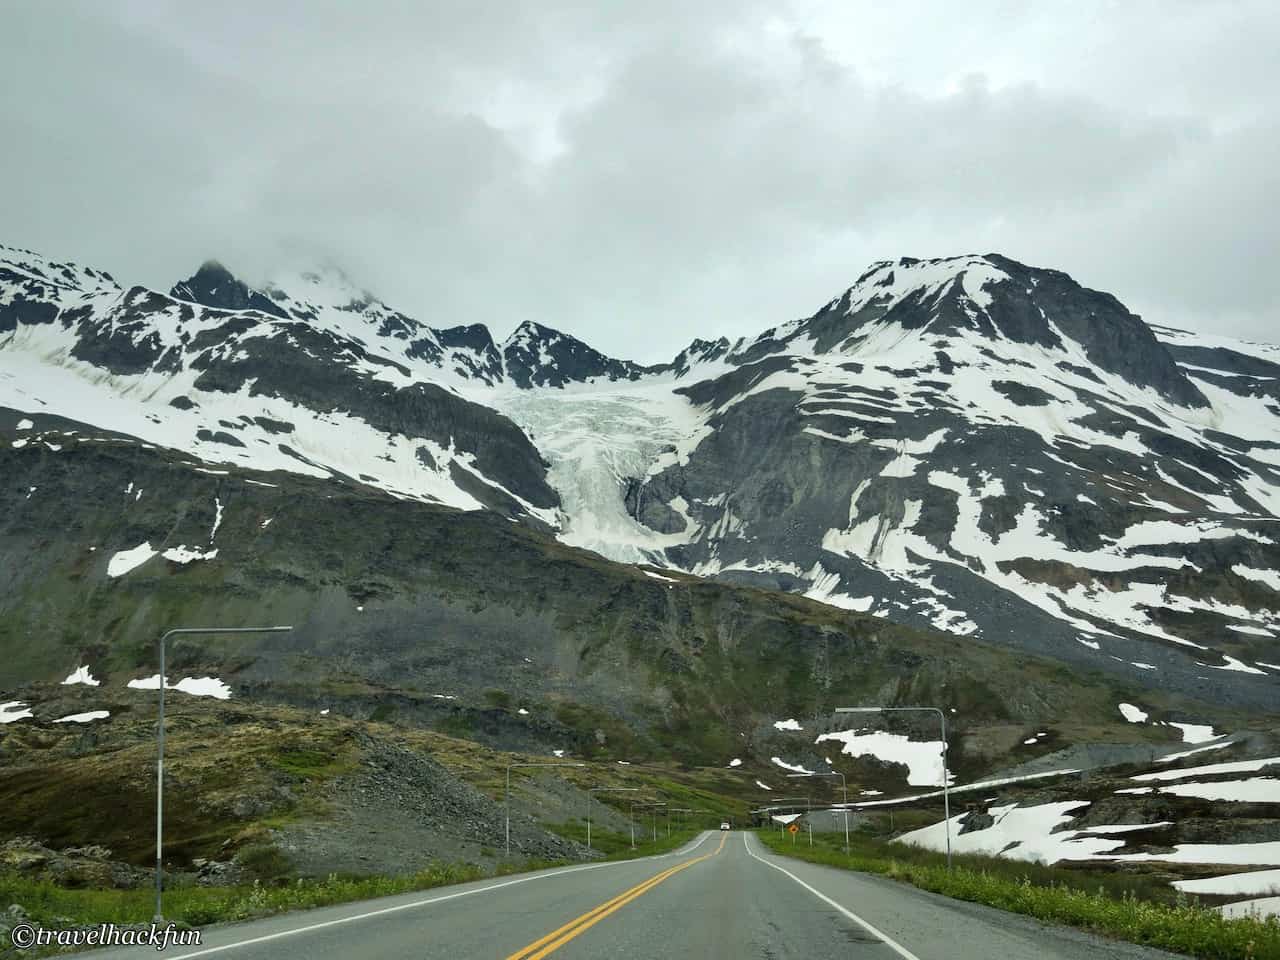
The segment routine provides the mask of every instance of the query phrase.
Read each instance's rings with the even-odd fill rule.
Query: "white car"
[[[722,821],[720,825],[720,830],[727,831],[731,829],[731,824],[727,821]]]

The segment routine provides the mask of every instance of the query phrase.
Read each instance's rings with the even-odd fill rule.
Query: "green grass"
[[[1131,877],[1115,878],[1121,886],[1127,881],[1132,889],[1120,891],[1099,881],[1101,874],[1089,875],[1093,890],[1083,888],[1084,879],[1076,871],[1005,861],[998,868],[972,864],[967,856],[949,872],[941,855],[893,844],[891,852],[869,848],[863,839],[846,855],[842,850],[843,841],[824,834],[813,846],[764,830],[757,835],[773,851],[819,864],[883,875],[935,893],[1030,916],[1042,921],[1072,926],[1135,943],[1171,950],[1210,960],[1280,960],[1280,920],[1226,919],[1217,912],[1179,897],[1168,903],[1140,896]]]
[[[164,892],[164,916],[177,923],[198,926],[215,922],[247,919],[289,910],[310,908],[409,892],[479,879],[486,875],[471,865],[436,864],[411,875],[388,877],[341,877],[333,875],[321,880],[300,879],[276,885],[255,884],[230,887],[181,886]],[[69,889],[46,880],[32,880],[14,875],[0,875],[0,902],[21,904],[33,920],[44,923],[72,921],[78,923],[111,922],[121,924],[149,922],[154,912],[154,891],[149,887],[129,890]]]
[[[337,753],[319,749],[294,749],[275,754],[270,759],[271,766],[300,779],[322,779],[338,775],[351,769],[353,764],[349,758]]]
[[[531,860],[499,864],[489,871],[470,864],[434,864],[414,874],[398,876],[329,876],[323,879],[280,879],[228,887],[178,886],[164,891],[164,910],[167,920],[195,927],[217,922],[243,920],[291,910],[298,910],[405,893],[475,880],[566,865],[567,860]],[[35,922],[53,925],[111,922],[116,924],[149,923],[154,912],[154,890],[149,886],[131,890],[70,888],[46,879],[37,880],[12,873],[0,873],[0,902],[21,904]],[[629,834],[593,830],[592,845],[610,860],[622,860],[669,852],[697,837],[698,829],[674,830],[669,838],[661,829],[656,842],[638,830],[636,849],[631,850]],[[246,847],[237,859],[256,873],[270,876],[289,868],[276,849],[266,844]],[[565,837],[585,841],[585,823],[575,821],[547,827]]]

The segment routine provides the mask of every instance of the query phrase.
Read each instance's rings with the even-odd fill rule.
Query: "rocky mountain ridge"
[[[13,453],[47,456],[71,433],[181,450],[208,470],[283,470],[454,508],[490,510],[614,559],[806,595],[831,605],[1025,650],[1136,683],[1191,693],[1236,689],[1258,704],[1280,699],[1280,546],[1280,349],[1148,326],[1112,296],[1083,288],[1060,272],[1024,266],[1000,255],[877,263],[813,315],[738,341],[695,341],[668,364],[646,367],[611,358],[546,326],[526,321],[500,345],[481,324],[436,329],[389,307],[336,273],[313,273],[252,289],[212,263],[166,294],[120,286],[102,272],[0,249],[0,400]]]

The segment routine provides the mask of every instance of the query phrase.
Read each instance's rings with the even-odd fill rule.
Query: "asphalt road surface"
[[[93,951],[94,958],[143,957],[261,960],[300,957],[310,960],[397,960],[401,958],[437,958],[673,960],[681,958],[919,960],[1154,960],[1175,955],[1104,939],[973,904],[951,900],[879,878],[801,862],[767,853],[753,834],[708,832],[676,853],[634,861],[568,867],[205,929],[202,946]]]

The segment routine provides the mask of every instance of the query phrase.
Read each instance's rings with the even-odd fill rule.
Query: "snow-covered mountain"
[[[15,448],[53,453],[65,431],[180,449],[210,468],[283,470],[374,486],[405,498],[498,511],[610,557],[803,594],[834,605],[1025,649],[1139,684],[1280,705],[1280,348],[1148,326],[1110,295],[1085,289],[1066,276],[993,255],[877,263],[814,315],[737,341],[696,341],[665,365],[646,367],[604,356],[579,340],[529,321],[499,344],[482,325],[434,328],[395,310],[333,270],[281,278],[254,290],[212,262],[165,294],[118,284],[104,273],[0,247],[0,409],[0,427]]]

